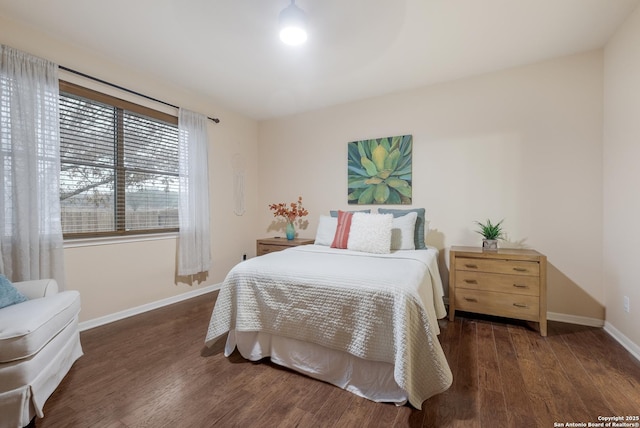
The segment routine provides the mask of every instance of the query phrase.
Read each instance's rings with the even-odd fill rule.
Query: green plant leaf
[[[390,176],[390,175],[392,171],[390,170],[386,170],[386,169],[382,171],[379,171],[377,175],[377,176],[382,179],[385,179]]]
[[[366,169],[367,174],[371,177],[377,175],[378,171],[375,165],[371,160],[366,157],[361,157],[361,162],[362,166]]]
[[[411,186],[405,186],[407,187],[403,187],[395,188],[401,195],[406,197],[411,198],[412,196],[412,190]]]
[[[502,225],[504,219],[495,224],[492,224],[491,219],[486,219],[488,220],[484,223],[477,221],[474,222],[480,227],[476,232],[482,235],[486,239],[494,240],[503,238]]]
[[[389,187],[384,183],[380,183],[375,186],[374,195],[374,199],[376,203],[382,203],[386,202],[389,196]]]
[[[368,141],[363,140],[357,142],[358,150],[360,155],[360,159],[362,157],[369,157],[370,155],[369,146],[367,142]]]
[[[365,169],[363,169],[360,165],[356,166],[350,165],[348,167],[348,173],[349,177],[356,176],[361,176],[368,177],[368,175]]]
[[[372,159],[378,171],[384,170],[385,166],[385,162],[389,155],[387,149],[381,144],[376,147],[372,152]]]
[[[388,189],[390,190],[389,196],[387,200],[387,204],[401,204],[401,196],[399,192],[395,189],[393,188]]]
[[[365,189],[357,189],[352,192],[348,194],[348,199],[349,203],[355,203],[355,201],[357,201],[364,190]]]
[[[399,150],[395,149],[390,152],[388,156],[385,160],[384,169],[392,171],[394,171],[397,167],[401,156]]]
[[[351,189],[363,188],[367,187],[370,183],[366,183],[369,179],[365,177],[354,176],[350,176],[348,179],[348,188]]]
[[[369,186],[361,193],[358,199],[358,204],[371,204],[374,198],[373,195],[375,188],[375,186]]]
[[[379,184],[383,182],[383,179],[380,178],[376,176],[377,177],[372,177],[363,181],[367,185],[375,185]]]
[[[359,153],[358,144],[353,142],[348,144],[348,160],[356,164],[359,164],[360,159],[362,155]]]
[[[388,153],[390,150],[390,146],[389,139],[387,138],[383,138],[380,142],[380,146],[382,146]]]
[[[403,155],[404,156],[405,156],[409,155],[412,151],[412,135],[404,135],[406,136],[402,136],[402,140],[400,144],[400,149]]]
[[[404,187],[410,187],[409,183],[405,180],[393,177],[391,177],[386,180],[386,182],[390,187],[398,189]]]
[[[397,177],[405,175],[409,175],[412,173],[412,169],[411,166],[409,166],[402,169],[397,170],[393,171],[392,175]]]
[[[375,149],[377,148],[378,144],[378,142],[374,139],[370,140],[368,140],[369,154],[372,154]]]
[[[400,143],[401,141],[401,137],[399,136],[393,136],[391,142],[391,147],[389,151],[391,151],[399,148]]]

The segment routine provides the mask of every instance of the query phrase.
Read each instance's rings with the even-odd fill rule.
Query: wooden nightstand
[[[256,245],[256,249],[257,257],[269,253],[284,250],[284,249],[301,245],[313,244],[315,241],[314,239],[296,238],[292,240],[288,240],[285,238],[267,238],[263,239],[258,239]]]
[[[454,247],[450,249],[449,301],[449,320],[454,321],[455,310],[465,311],[538,322],[541,336],[547,336],[546,299],[547,271],[546,256],[534,250],[502,249],[487,251],[474,247]]]

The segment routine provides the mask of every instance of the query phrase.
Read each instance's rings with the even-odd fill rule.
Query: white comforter
[[[394,377],[399,386],[407,391],[409,402],[419,410],[426,399],[447,389],[452,384],[452,375],[437,337],[439,330],[437,319],[447,316],[443,301],[443,289],[437,268],[437,250],[397,251],[384,256],[312,245],[297,247],[251,259],[235,266],[229,273],[222,286],[213,311],[205,342],[209,347],[230,330],[263,332],[315,343],[329,348],[344,351],[364,359],[394,364]]]

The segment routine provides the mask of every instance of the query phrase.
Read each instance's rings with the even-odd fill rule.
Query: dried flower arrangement
[[[274,204],[270,204],[269,207],[274,213],[274,217],[284,217],[288,223],[293,223],[297,219],[308,215],[309,213],[302,205],[302,198],[300,195],[297,202],[291,202],[290,204],[282,203]]]

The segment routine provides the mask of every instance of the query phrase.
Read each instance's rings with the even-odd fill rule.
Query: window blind
[[[64,237],[113,235],[176,231],[178,227],[178,135],[177,118],[157,111],[65,82],[61,82],[60,91],[61,169],[60,181],[61,217]]]

